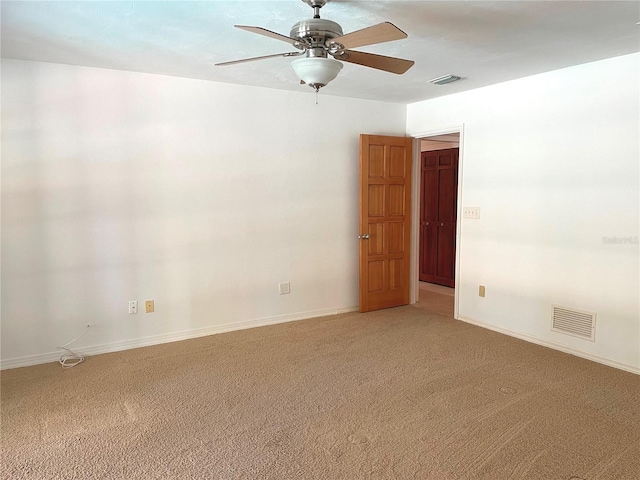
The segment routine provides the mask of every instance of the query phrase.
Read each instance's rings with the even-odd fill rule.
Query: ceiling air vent
[[[443,85],[460,80],[462,78],[456,75],[448,74],[446,75],[429,80],[428,83],[431,83],[437,85]]]
[[[595,328],[596,314],[591,312],[582,311],[554,305],[552,313],[552,330],[558,332],[578,337],[592,341],[595,341]]]

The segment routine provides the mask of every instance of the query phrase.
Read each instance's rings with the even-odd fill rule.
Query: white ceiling
[[[360,48],[364,51],[416,60],[416,65],[401,76],[346,63],[337,79],[322,90],[321,94],[409,103],[574,65],[640,51],[640,1],[355,1],[333,0],[321,10],[321,17],[339,22],[346,33],[388,20],[409,34],[409,39]],[[300,85],[290,66],[291,59],[279,58],[216,68],[213,63],[295,50],[286,43],[233,28],[234,24],[256,25],[287,35],[295,22],[312,16],[312,9],[300,0],[250,1],[211,0],[207,1],[1,1],[1,47],[2,57],[135,71],[307,92],[313,93],[308,86]],[[429,85],[426,80],[449,73],[462,76],[464,80],[444,86]]]

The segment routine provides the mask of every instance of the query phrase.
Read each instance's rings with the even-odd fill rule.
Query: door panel
[[[371,178],[384,178],[384,146],[372,146],[369,152],[369,169],[368,176]]]
[[[433,222],[437,222],[438,218],[438,171],[434,169],[430,169],[423,172],[423,186],[422,217],[424,221]]]
[[[454,212],[452,206],[455,202],[454,192],[455,184],[455,173],[453,169],[440,169],[438,172],[438,188],[437,192],[438,196],[438,219],[440,222],[451,223],[453,219]]]
[[[384,216],[385,196],[385,192],[384,185],[369,185],[369,216],[376,216],[380,217]]]
[[[404,224],[401,222],[394,222],[388,224],[389,232],[389,254],[400,254],[404,253],[404,247],[405,243],[404,238]]]
[[[404,204],[405,190],[404,185],[389,185],[389,216],[404,216]]]
[[[389,177],[396,179],[404,179],[406,174],[406,165],[405,156],[406,152],[404,146],[394,146],[390,146],[389,165]]]
[[[383,231],[384,227],[383,223],[371,223],[368,227],[369,237],[368,242],[369,256],[379,255],[383,255],[383,247],[384,235]]]
[[[434,222],[427,222],[427,224],[422,226],[421,237],[421,250],[420,254],[421,262],[419,275],[421,281],[428,281],[429,276],[435,276],[437,271],[437,257],[438,234],[439,226]]]
[[[389,280],[389,290],[402,289],[404,286],[405,281],[404,263],[402,259],[394,259],[389,262],[390,269]]]
[[[455,260],[453,246],[455,241],[454,234],[454,230],[451,225],[439,226],[438,233],[437,264],[436,277],[442,279],[454,279],[454,268]]]
[[[384,284],[383,280],[384,276],[384,261],[370,261],[368,265],[368,293],[374,293],[379,292],[384,290]]]
[[[360,144],[360,308],[362,312],[408,304],[409,300],[410,233],[411,161],[412,139],[408,137],[395,137],[360,135]]]

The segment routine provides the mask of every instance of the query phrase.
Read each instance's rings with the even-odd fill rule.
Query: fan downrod
[[[327,0],[302,0],[303,2],[307,4],[314,9],[314,18],[320,18],[320,12],[319,14],[320,8],[321,8],[329,1]]]

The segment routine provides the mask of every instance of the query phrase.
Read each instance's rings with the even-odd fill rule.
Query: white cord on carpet
[[[87,325],[87,330],[83,333],[69,342],[63,346],[57,348],[57,349],[66,351],[68,353],[63,353],[60,358],[59,362],[63,368],[71,368],[83,362],[85,358],[82,354],[77,353],[68,348],[67,347],[80,338],[86,334],[90,330],[90,325]]]

